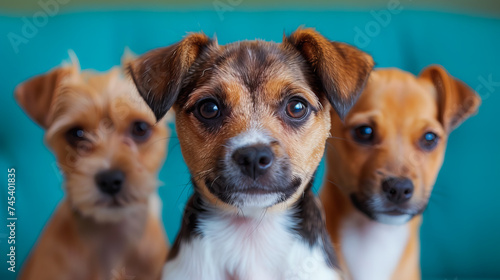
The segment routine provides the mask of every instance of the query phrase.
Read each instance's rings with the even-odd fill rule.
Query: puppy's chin
[[[257,183],[249,184],[237,184],[231,183],[220,175],[218,180],[213,180],[207,179],[204,183],[210,193],[223,202],[242,210],[249,209],[265,209],[287,200],[297,191],[301,184],[302,180],[297,178],[286,181],[282,180],[278,183],[271,183],[268,185],[262,185]]]
[[[75,208],[82,216],[86,218],[91,219],[97,223],[106,224],[110,224],[119,223],[125,220],[129,220],[143,212],[148,208],[146,204],[134,204],[120,207],[111,207],[99,206],[84,208]]]
[[[367,198],[362,198],[354,193],[349,196],[354,207],[372,220],[381,223],[391,225],[403,225],[410,221],[415,216],[422,213],[425,209],[426,204],[416,207],[413,205],[404,207],[402,206],[391,205],[387,206],[383,198],[381,198],[376,195],[371,196]]]
[[[270,207],[282,201],[286,200],[285,193],[264,193],[260,194],[244,192],[237,192],[232,194],[231,195],[231,204],[241,209],[252,209],[259,208],[261,209]]]
[[[373,219],[378,222],[385,224],[392,225],[403,225],[405,224],[413,218],[413,215],[407,214],[401,214],[395,215],[380,213],[373,213]]]

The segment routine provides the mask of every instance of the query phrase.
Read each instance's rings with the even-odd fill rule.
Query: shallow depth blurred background
[[[373,55],[378,67],[398,67],[416,74],[428,64],[441,64],[453,75],[478,91],[484,101],[478,115],[467,121],[451,135],[444,164],[426,212],[422,229],[422,267],[424,279],[500,279],[500,207],[497,199],[500,195],[500,184],[497,177],[500,171],[498,160],[500,129],[497,124],[500,99],[500,1],[370,0],[341,1],[315,0],[303,1],[225,0],[203,1],[127,0],[61,0],[11,1],[1,0],[0,5],[0,172],[3,179],[0,198],[0,220],[7,225],[7,168],[15,167],[17,183],[16,271],[18,271],[46,222],[62,197],[62,178],[56,167],[54,157],[43,143],[43,131],[24,114],[13,99],[14,86],[26,79],[49,70],[68,58],[67,49],[75,50],[83,69],[91,68],[104,71],[120,63],[120,58],[126,45],[135,53],[141,54],[151,49],[168,45],[180,40],[187,32],[203,31],[210,36],[216,34],[220,43],[256,38],[280,42],[284,32],[288,34],[300,26],[313,27],[331,39],[353,44]],[[191,192],[187,168],[183,162],[177,138],[173,137],[169,144],[168,158],[160,175],[165,185],[159,188],[163,201],[163,218],[169,238],[174,241],[185,202]],[[8,233],[6,226],[0,223],[0,279],[14,279],[16,275],[7,271]],[[322,177],[324,168],[320,166],[318,179]],[[315,186],[316,191],[322,185],[319,179]]]

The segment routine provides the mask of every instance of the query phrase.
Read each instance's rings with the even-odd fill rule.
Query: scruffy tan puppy
[[[45,141],[54,153],[65,178],[64,185],[67,194],[47,225],[24,266],[20,278],[24,280],[90,280],[130,279],[126,277],[149,280],[159,278],[167,252],[164,232],[159,217],[154,208],[160,202],[155,200],[158,183],[157,174],[164,160],[168,132],[164,121],[157,124],[153,114],[138,94],[132,82],[124,77],[119,67],[102,74],[86,71],[80,72],[78,64],[56,68],[48,73],[31,79],[16,87],[15,98],[30,117],[46,130]]]
[[[332,113],[332,136],[327,142],[327,177],[321,195],[327,218],[327,227],[345,269],[353,280],[401,280],[420,279],[419,248],[419,232],[422,213],[426,206],[444,157],[446,144],[450,132],[477,110],[480,100],[476,93],[463,83],[453,78],[441,66],[429,66],[418,77],[397,69],[380,69],[372,72],[366,87],[360,98],[343,122]]]
[[[187,205],[181,227],[164,269],[163,279],[184,280],[288,280],[295,279],[330,280],[339,279],[335,255],[326,230],[321,205],[311,191],[314,175],[322,156],[330,127],[330,110],[332,105],[340,116],[344,116],[360,93],[373,64],[370,56],[348,45],[330,41],[312,29],[299,29],[279,43],[256,40],[222,45],[202,34],[191,34],[176,44],[149,52],[141,57],[131,65],[131,71],[139,91],[159,119],[173,106],[176,113],[176,127],[183,155],[191,173],[195,192]]]

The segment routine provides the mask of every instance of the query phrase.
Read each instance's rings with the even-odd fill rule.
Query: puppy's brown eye
[[[352,133],[354,140],[362,144],[370,144],[374,139],[374,129],[370,126],[366,125],[362,125],[355,128]]]
[[[151,130],[151,126],[147,123],[143,121],[137,121],[132,124],[131,131],[131,135],[135,142],[142,142],[148,139],[150,136],[152,132]]]
[[[439,136],[432,132],[426,132],[421,138],[419,141],[419,144],[423,150],[428,151],[432,151],[437,145],[439,141]]]
[[[71,146],[76,147],[83,141],[87,141],[87,139],[85,136],[85,132],[83,128],[79,127],[73,127],[66,132],[65,136],[66,140]]]
[[[210,99],[203,101],[199,106],[198,111],[199,115],[205,119],[214,119],[220,116],[220,110],[219,106],[216,101],[212,99]]]
[[[308,111],[308,106],[307,108],[306,102],[299,99],[291,99],[288,103],[286,107],[286,112],[289,117],[296,119],[301,119],[305,117]]]

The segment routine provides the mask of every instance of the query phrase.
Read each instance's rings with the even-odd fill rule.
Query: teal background
[[[425,279],[500,279],[500,184],[498,180],[500,165],[498,158],[500,154],[498,116],[500,101],[500,19],[494,17],[403,9],[382,26],[369,11],[296,10],[292,11],[227,11],[221,16],[215,10],[170,11],[154,10],[93,11],[64,12],[52,17],[16,52],[6,36],[11,32],[21,35],[25,15],[30,21],[34,13],[13,16],[9,13],[0,14],[0,173],[2,179],[0,193],[0,279],[14,279],[13,273],[7,272],[6,256],[7,252],[5,218],[7,211],[6,196],[7,168],[16,167],[17,190],[16,195],[17,224],[16,247],[18,270],[62,196],[61,177],[56,168],[54,157],[43,143],[43,131],[22,112],[13,99],[13,90],[17,84],[33,76],[47,71],[68,58],[67,51],[72,48],[79,58],[83,69],[90,68],[104,71],[118,63],[126,45],[139,54],[154,48],[168,45],[179,40],[189,31],[203,31],[209,35],[216,34],[221,44],[239,40],[260,38],[280,42],[284,32],[289,33],[302,25],[315,28],[330,39],[356,44],[374,56],[378,67],[398,67],[416,74],[428,64],[441,64],[452,74],[479,91],[483,101],[478,115],[467,121],[451,135],[445,161],[426,212],[421,232],[422,246],[422,271]],[[166,184],[159,189],[164,203],[163,218],[170,240],[175,240],[184,204],[191,191],[188,172],[181,156],[178,141],[174,135],[169,143],[169,153],[160,177]],[[374,28],[378,25],[380,31],[372,33],[368,44],[356,40],[357,29]],[[484,86],[484,80],[493,80],[495,85]],[[314,188],[321,186],[318,180]]]

